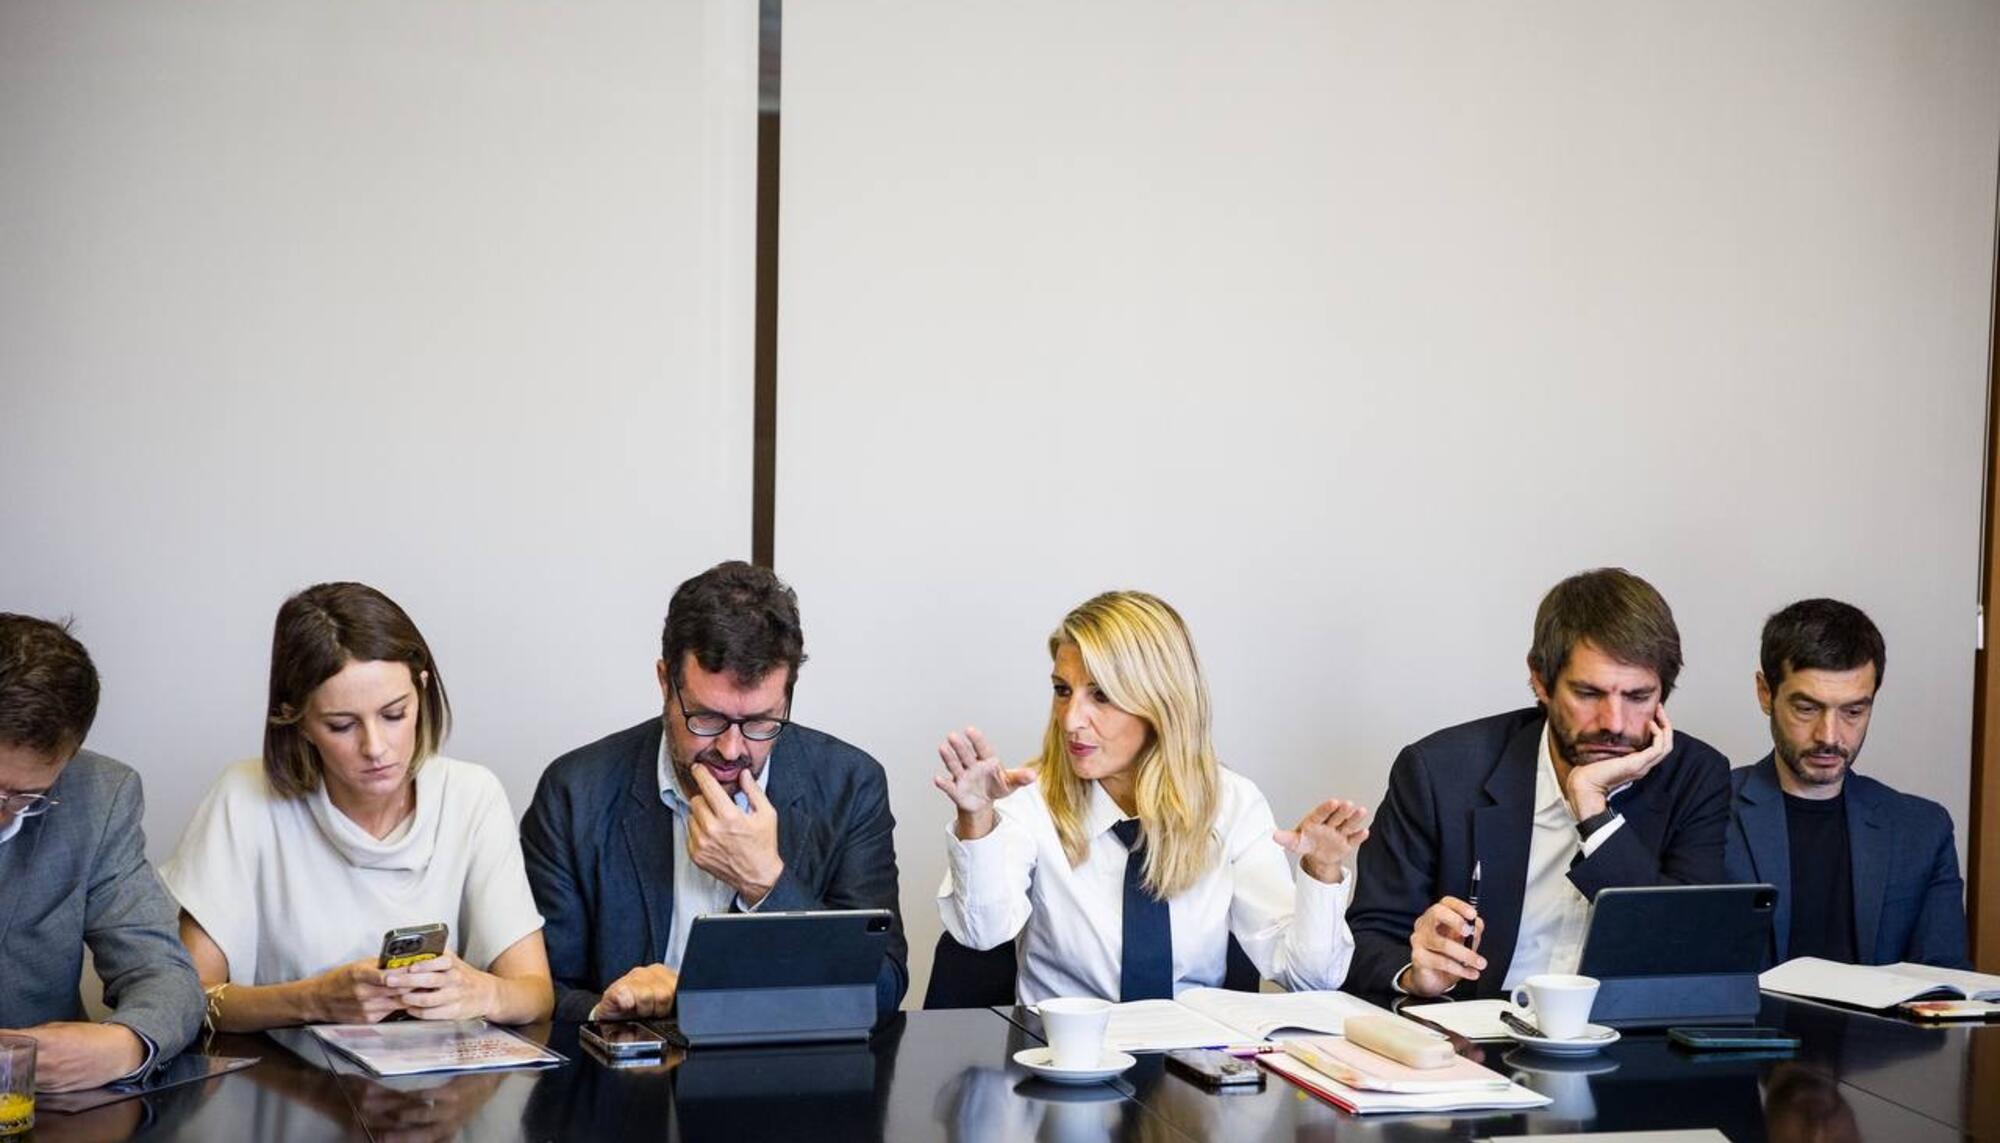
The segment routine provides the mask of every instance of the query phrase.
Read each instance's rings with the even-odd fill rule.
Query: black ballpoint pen
[[[1476,860],[1471,876],[1469,902],[1474,914],[1474,923],[1469,929],[1464,939],[1467,948],[1473,947],[1477,930],[1477,917],[1480,904],[1481,872],[1481,863]]]

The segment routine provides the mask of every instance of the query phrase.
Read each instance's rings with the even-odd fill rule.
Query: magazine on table
[[[564,1058],[512,1032],[479,1019],[456,1021],[396,1021],[373,1024],[316,1025],[309,1030],[321,1041],[381,1077],[548,1066],[564,1063]]]

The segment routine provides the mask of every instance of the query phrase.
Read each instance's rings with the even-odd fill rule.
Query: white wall
[[[1396,748],[1434,728],[1527,702],[1523,656],[1539,594],[1575,569],[1621,563],[1650,578],[1676,607],[1688,656],[1675,722],[1746,763],[1769,747],[1751,685],[1761,619],[1794,597],[1831,593],[1869,609],[1888,635],[1891,667],[1863,767],[1965,815],[2000,88],[2000,9],[1989,3],[1408,4],[884,1],[790,6],[787,12],[778,566],[802,591],[812,654],[797,714],[870,748],[890,767],[919,996],[935,924],[946,803],[928,785],[942,733],[976,720],[1016,758],[1033,752],[1046,709],[1045,635],[1069,606],[1109,586],[1144,586],[1177,603],[1192,624],[1212,681],[1223,758],[1260,781],[1282,818],[1333,792],[1376,802]]]
[[[213,775],[259,748],[272,618],[285,595],[315,581],[355,577],[404,604],[430,639],[456,706],[452,753],[494,766],[521,810],[543,765],[557,753],[658,711],[651,669],[668,594],[687,574],[748,549],[756,6],[731,3],[318,3],[307,0],[76,4],[0,3],[0,593],[0,608],[74,617],[105,678],[93,747],[136,764],[148,780],[150,851],[163,857]]]
[[[1045,634],[1069,605],[1115,584],[1161,591],[1191,619],[1215,688],[1224,757],[1262,782],[1282,816],[1329,792],[1376,800],[1394,749],[1430,729],[1526,701],[1521,658],[1538,595],[1568,571],[1616,561],[1652,577],[1678,609],[1690,659],[1676,721],[1746,762],[1766,746],[1749,688],[1760,619],[1791,597],[1830,592],[1868,607],[1890,636],[1892,668],[1864,766],[1963,814],[2000,91],[2000,12],[1990,3],[1431,4],[844,0],[787,6],[778,565],[802,591],[811,653],[797,714],[872,749],[891,769],[921,994],[946,814],[928,783],[938,736],[976,720],[1025,757],[1044,717]],[[373,581],[411,609],[438,651],[461,717],[453,752],[496,766],[519,804],[548,757],[653,710],[657,623],[676,581],[748,546],[755,5],[732,3],[4,2],[0,1],[0,607],[75,617],[107,680],[94,746],[137,763],[149,780],[151,850],[164,855],[212,774],[257,748],[271,617],[285,593],[326,577]]]

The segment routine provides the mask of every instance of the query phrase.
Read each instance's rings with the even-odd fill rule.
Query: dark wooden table
[[[1659,1033],[1629,1034],[1597,1057],[1567,1063],[1488,1046],[1485,1061],[1554,1097],[1552,1106],[1525,1113],[1357,1119],[1273,1077],[1262,1092],[1215,1096],[1169,1073],[1151,1056],[1114,1082],[1071,1089],[1036,1081],[1010,1060],[1013,1052],[1036,1044],[1034,1017],[1022,1010],[907,1012],[862,1046],[704,1051],[641,1067],[609,1068],[579,1048],[574,1024],[541,1025],[525,1031],[571,1061],[556,1069],[385,1081],[371,1076],[301,1032],[215,1038],[211,1053],[263,1057],[255,1067],[198,1085],[71,1116],[43,1115],[37,1142],[122,1139],[425,1142],[448,1140],[946,1140],[975,1143],[1219,1140],[1460,1139],[1541,1133],[1715,1127],[1736,1143],[1765,1139],[2000,1140],[2000,1026],[1925,1027],[1799,1001],[1767,998],[1763,1021],[1799,1032],[1806,1044],[1792,1059],[1699,1058],[1673,1049]]]

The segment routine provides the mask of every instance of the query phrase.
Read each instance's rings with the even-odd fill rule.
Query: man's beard
[[[1773,737],[1776,755],[1781,765],[1803,785],[1831,786],[1840,784],[1853,767],[1853,762],[1860,749],[1860,742],[1851,752],[1838,746],[1816,744],[1804,751],[1796,750],[1779,731],[1774,716],[1773,723]],[[1842,763],[1837,770],[1831,771],[1805,766],[1804,758],[1813,756],[1828,758],[1838,757]]]
[[[1550,724],[1552,740],[1564,762],[1571,767],[1609,760],[1609,756],[1583,757],[1583,748],[1589,746],[1614,746],[1622,748],[1621,753],[1630,753],[1643,747],[1646,739],[1621,735],[1608,731],[1600,731],[1574,736],[1552,719]]]
[[[711,746],[705,747],[696,754],[692,762],[682,758],[676,742],[669,732],[667,739],[667,752],[674,776],[684,798],[690,801],[700,797],[700,790],[693,773],[693,765],[708,765],[715,768],[728,769],[733,765]],[[735,764],[741,767],[741,777],[722,783],[725,792],[736,793],[742,776],[754,779],[752,760],[747,754]]]

